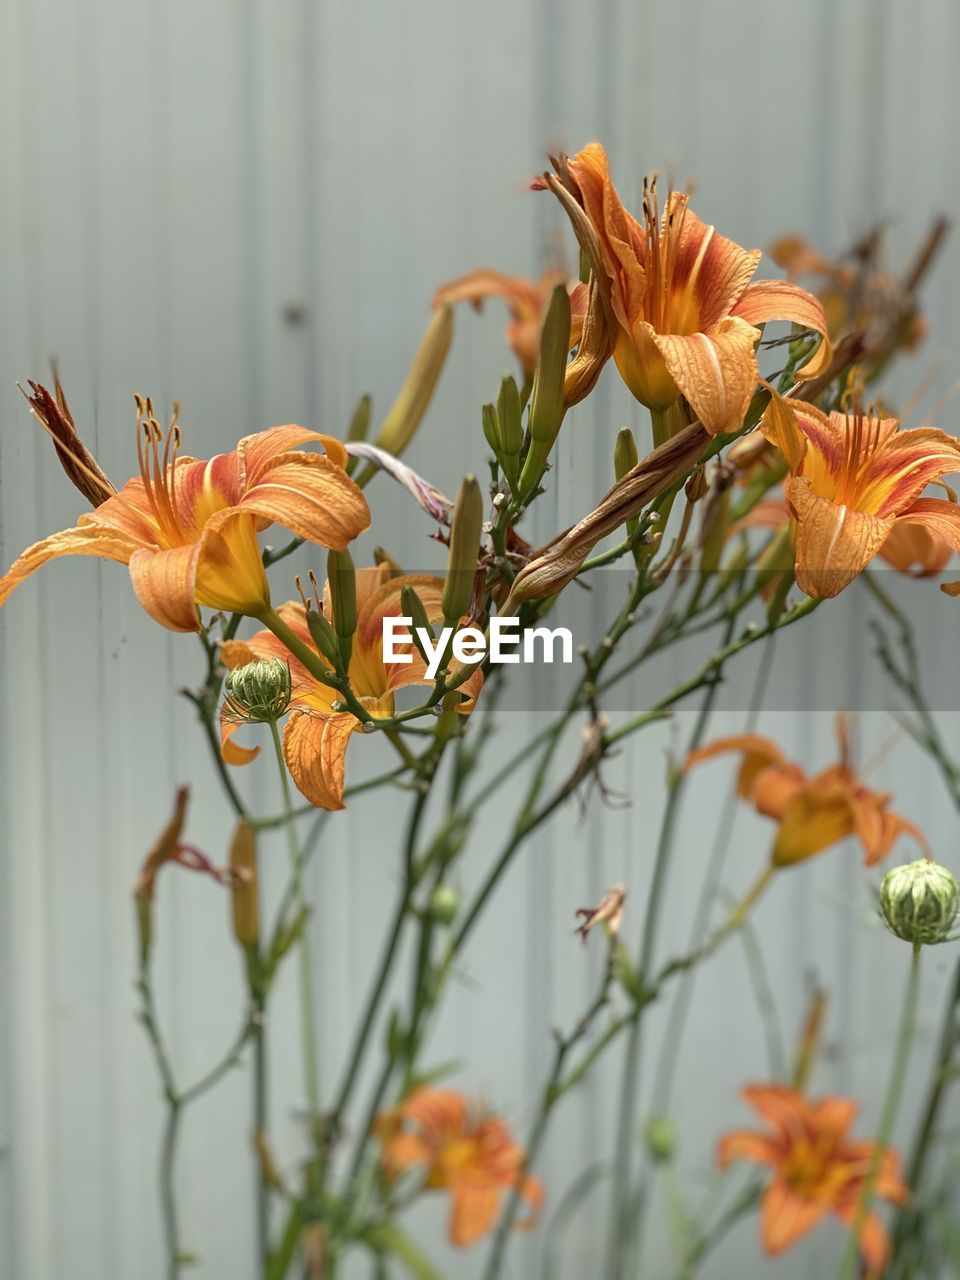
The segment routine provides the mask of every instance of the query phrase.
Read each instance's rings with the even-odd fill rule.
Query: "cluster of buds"
[[[898,937],[915,945],[930,945],[952,940],[957,936],[953,931],[960,906],[960,887],[949,869],[929,859],[920,859],[893,869],[886,874],[881,887],[881,911],[886,924]]]
[[[227,715],[239,721],[253,723],[275,723],[284,715],[291,701],[292,685],[290,666],[277,657],[252,662],[236,668],[227,674],[225,704]]]

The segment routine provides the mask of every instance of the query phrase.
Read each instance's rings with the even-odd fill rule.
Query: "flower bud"
[[[430,917],[438,923],[449,926],[455,919],[459,906],[460,896],[454,888],[448,885],[437,885],[431,896],[428,909]]]
[[[890,870],[884,878],[881,888],[881,910],[886,923],[898,937],[915,944],[935,944],[949,939],[960,904],[960,888],[950,870],[929,859],[920,859]]]
[[[232,893],[232,914],[234,935],[239,944],[246,947],[256,946],[259,935],[259,919],[255,830],[249,821],[242,819],[237,824],[230,847],[229,866],[234,878]]]
[[[366,394],[361,397],[352,415],[348,430],[347,439],[351,441],[362,441],[366,440],[370,424],[372,408],[372,402],[370,394]]]
[[[414,644],[424,661],[429,664],[430,658],[426,651],[419,632],[424,631],[432,636],[433,632],[424,604],[415,589],[408,584],[401,589],[401,607],[403,616],[407,616],[411,618],[413,640]]]
[[[373,559],[375,564],[379,566],[387,565],[388,577],[393,578],[405,575],[402,567],[392,554],[381,546],[376,546],[373,551]]]
[[[646,1127],[645,1135],[647,1148],[652,1159],[659,1164],[672,1158],[676,1148],[676,1130],[673,1122],[668,1116],[656,1116],[651,1118]]]
[[[277,658],[270,658],[245,664],[230,671],[226,678],[226,700],[228,711],[238,719],[250,722],[269,723],[277,721],[288,708],[292,693],[291,673],[288,664]]]
[[[308,607],[306,619],[310,634],[319,653],[335,668],[339,668],[343,666],[337,635],[332,624],[322,611]]]
[[[483,521],[483,501],[479,485],[475,477],[467,476],[461,485],[452,515],[447,574],[441,601],[442,614],[447,625],[455,625],[470,607],[478,561]]]
[[[614,464],[615,477],[618,482],[637,465],[639,458],[635,437],[629,427],[625,426],[619,430],[614,447]],[[639,527],[639,516],[634,516],[625,521],[625,529],[628,537],[632,538]]]
[[[524,498],[534,493],[544,472],[549,454],[561,426],[566,409],[565,382],[570,336],[571,312],[569,295],[565,286],[560,283],[553,291],[541,331],[540,352],[531,395],[528,422],[530,443],[519,481],[519,492]]]
[[[516,475],[523,440],[522,413],[519,389],[514,378],[508,375],[502,381],[497,404],[501,457],[507,476]]]
[[[429,405],[444,365],[453,335],[453,309],[445,304],[435,311],[402,388],[382,424],[375,441],[378,447],[398,457],[410,443]]]
[[[491,403],[485,403],[482,407],[482,424],[484,435],[488,445],[499,461],[501,454],[501,449],[497,411]]]
[[[349,666],[353,635],[357,625],[356,600],[356,574],[352,558],[347,550],[337,551],[331,550],[328,554],[327,570],[332,606],[332,623],[338,639],[339,649],[345,666]]]

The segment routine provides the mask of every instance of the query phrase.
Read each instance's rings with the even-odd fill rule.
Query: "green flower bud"
[[[515,379],[511,376],[506,376],[502,381],[497,404],[500,444],[503,458],[504,468],[508,475],[516,475],[517,465],[523,441],[522,413],[520,395]]]
[[[374,443],[387,452],[399,457],[411,441],[429,405],[443,368],[453,335],[453,310],[448,304],[438,308],[433,315],[407,377],[394,403],[386,416]]]
[[[231,842],[229,862],[230,870],[234,873],[235,881],[232,888],[232,916],[234,937],[243,947],[251,947],[256,945],[259,935],[259,917],[256,850],[256,833],[251,823],[243,818],[237,825]]]
[[[349,666],[352,639],[357,624],[356,601],[356,573],[352,559],[348,551],[332,551],[328,553],[328,577],[332,606],[332,621],[345,668]]]
[[[319,653],[335,668],[339,669],[342,665],[339,643],[334,627],[324,613],[314,608],[308,608],[306,615],[306,620],[310,634]]]
[[[488,445],[495,456],[500,460],[501,450],[498,418],[496,410],[492,404],[486,402],[482,407],[482,424],[484,435]]]
[[[438,885],[433,891],[430,899],[428,911],[432,919],[441,924],[449,926],[455,918],[459,907],[460,895],[455,889],[447,885]]]
[[[881,888],[881,910],[886,923],[898,937],[916,944],[934,944],[949,940],[960,905],[960,887],[948,869],[929,859],[921,859],[892,869],[884,878]]]
[[[441,601],[441,608],[444,619],[448,625],[455,625],[468,610],[472,596],[478,561],[483,521],[483,498],[476,477],[467,476],[461,485],[452,515],[447,574]]]
[[[429,664],[430,659],[419,633],[422,629],[432,636],[433,632],[425,607],[415,588],[407,584],[401,589],[401,607],[403,616],[411,617],[413,642],[424,661]]]
[[[230,671],[225,680],[227,712],[236,719],[249,722],[270,723],[276,722],[287,710],[292,696],[292,683],[289,665],[277,657],[249,663]]]
[[[615,442],[614,451],[614,465],[615,477],[618,482],[637,465],[639,458],[635,437],[629,427],[625,426],[620,429]],[[639,526],[639,516],[633,516],[625,522],[626,535],[632,539]]]
[[[650,1119],[647,1125],[645,1135],[647,1147],[651,1157],[656,1162],[664,1162],[672,1158],[676,1148],[676,1130],[673,1122],[668,1116],[657,1116]]]
[[[566,409],[565,380],[570,341],[571,313],[569,296],[565,286],[560,283],[553,291],[541,331],[540,352],[531,395],[528,422],[530,443],[519,481],[519,492],[525,498],[534,493],[543,475],[550,451],[559,432]]]

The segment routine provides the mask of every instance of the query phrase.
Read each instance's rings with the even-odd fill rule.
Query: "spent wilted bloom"
[[[743,754],[736,785],[738,796],[753,803],[758,812],[777,821],[777,829],[771,853],[771,864],[776,868],[806,860],[850,836],[856,836],[863,848],[867,867],[884,860],[901,834],[909,834],[925,849],[927,841],[913,823],[888,809],[893,795],[872,790],[860,778],[852,765],[848,731],[844,716],[839,716],[836,723],[841,759],[810,778],[800,765],[788,760],[777,745],[769,739],[753,733],[721,738],[691,753],[686,762],[687,769],[732,750]]]
[[[894,868],[885,875],[881,888],[881,912],[888,926],[901,939],[916,944],[930,945],[954,939],[954,927],[960,907],[960,890],[954,875],[945,867],[926,857]]]
[[[607,890],[596,907],[576,909],[575,914],[581,921],[576,930],[585,944],[588,932],[598,925],[604,924],[610,938],[615,939],[618,935],[622,921],[627,889],[620,883]]]
[[[487,268],[479,268],[440,287],[432,300],[434,307],[468,301],[479,311],[487,298],[498,297],[506,303],[511,317],[506,329],[506,340],[526,373],[531,375],[536,367],[539,353],[541,323],[556,284],[565,284],[570,295],[571,309],[570,345],[575,346],[580,341],[587,302],[587,287],[574,281],[567,282],[562,272],[548,269],[537,281],[509,275]]]
[[[416,1089],[396,1108],[378,1117],[376,1129],[382,1144],[381,1166],[387,1179],[394,1179],[414,1168],[423,1170],[425,1188],[447,1190],[452,1198],[449,1237],[455,1246],[468,1248],[493,1228],[497,1218],[503,1195],[513,1189],[521,1175],[520,1194],[535,1211],[542,1205],[543,1195],[538,1178],[522,1175],[526,1152],[513,1138],[502,1119],[479,1108],[473,1108],[461,1093],[424,1087]],[[516,1222],[519,1227],[534,1225],[532,1217]]]
[[[352,734],[364,727],[353,713],[339,708],[337,691],[319,680],[267,629],[244,641],[227,641],[221,648],[222,661],[230,669],[262,659],[277,659],[289,667],[292,691],[283,741],[284,756],[294,782],[307,800],[322,809],[343,809],[345,754]],[[441,619],[444,579],[428,575],[391,576],[387,564],[355,572],[355,629],[352,633],[348,672],[351,688],[372,719],[393,715],[395,691],[411,685],[431,685],[422,656],[411,646],[396,646],[410,651],[411,663],[383,661],[383,619],[390,616],[404,616],[401,600],[405,587],[415,590],[431,623]],[[259,748],[244,748],[231,740],[239,725],[228,708],[220,714],[223,757],[231,764],[246,764],[257,755]],[[277,610],[282,620],[306,646],[315,647],[304,605],[289,601]],[[482,685],[482,672],[478,669],[459,687],[459,712],[470,712]],[[336,630],[337,620],[329,582],[324,587],[323,617]]]
[[[199,629],[198,605],[257,616],[271,605],[257,534],[275,521],[301,537],[331,548],[343,548],[369,525],[369,511],[364,496],[343,470],[347,455],[339,441],[295,425],[278,426],[242,439],[234,450],[206,461],[177,456],[181,439],[175,411],[167,428],[160,427],[149,399],[137,398],[136,440],[140,474],[82,516],[75,527],[59,532],[28,548],[0,581],[0,606],[21,582],[50,560],[64,555],[93,555],[128,565],[135,593],[146,611],[163,626],[178,632]],[[58,453],[70,453],[71,463],[85,475],[88,455],[74,452],[71,441],[58,441]],[[327,455],[294,451],[309,441],[322,443]]]
[[[799,377],[815,377],[827,367],[832,356],[823,309],[818,299],[792,283],[772,281],[751,282],[761,257],[760,250],[745,250],[703,222],[691,211],[686,194],[670,192],[661,217],[655,181],[644,182],[643,221],[639,223],[624,207],[610,177],[607,156],[601,144],[592,143],[571,158],[561,156],[555,163],[557,174],[544,174],[536,185],[549,187],[561,200],[597,276],[614,333],[613,355],[623,380],[639,401],[654,411],[664,412],[683,396],[711,435],[739,428],[759,377],[755,349],[760,335],[757,325],[776,320],[794,321],[822,335],[819,351],[799,372]]]
[[[880,550],[892,532],[903,524],[922,526],[940,542],[960,549],[960,512],[955,501],[921,497],[927,486],[960,469],[960,441],[937,428],[900,429],[898,419],[876,415],[855,405],[850,412],[825,413],[804,402],[774,397],[761,425],[765,435],[781,449],[792,473],[786,487],[787,501],[796,520],[796,581],[801,590],[815,598],[833,598],[852,582]]]
[[[813,1100],[780,1084],[745,1086],[742,1095],[767,1124],[766,1131],[736,1130],[720,1138],[717,1159],[722,1168],[739,1159],[770,1166],[774,1175],[762,1194],[761,1237],[764,1249],[773,1256],[784,1252],[831,1214],[849,1227],[853,1227],[866,1181],[870,1175],[876,1144],[871,1141],[852,1141],[847,1135],[859,1108],[855,1101],[833,1096]],[[870,1277],[879,1278],[886,1266],[890,1253],[888,1234],[879,1216],[868,1212],[860,1228],[859,1245]],[[873,1188],[874,1194],[900,1206],[910,1194],[901,1174],[898,1154],[889,1148],[882,1153]]]

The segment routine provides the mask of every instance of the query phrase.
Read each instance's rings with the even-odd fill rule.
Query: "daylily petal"
[[[391,1136],[383,1146],[383,1159],[388,1171],[392,1175],[397,1175],[411,1168],[430,1162],[433,1153],[431,1147],[421,1136],[405,1130],[400,1130]]]
[[[258,482],[265,468],[273,459],[306,443],[322,443],[332,461],[340,467],[345,466],[346,460],[344,445],[334,438],[294,424],[287,424],[270,428],[243,438],[239,443],[236,450],[239,479],[242,491],[248,489]]]
[[[251,514],[238,507],[216,513],[206,521],[198,543],[193,546],[197,553],[195,564],[194,596],[197,603],[219,610],[255,616],[270,605],[270,594],[257,537],[255,520]]]
[[[608,160],[604,149],[599,143],[592,143],[568,160],[568,169],[579,190],[584,210],[598,237],[602,259],[611,283],[611,303],[621,326],[630,331],[630,317],[640,314],[647,287],[644,269],[645,234],[638,222],[626,211],[610,178]]]
[[[859,1112],[859,1106],[855,1101],[834,1095],[830,1095],[819,1100],[812,1105],[812,1118],[818,1132],[829,1136],[831,1141],[837,1144],[842,1142]]]
[[[960,470],[960,441],[936,428],[919,428],[899,431],[889,439],[874,457],[870,466],[869,479],[857,503],[863,510],[872,511],[881,516],[896,515],[905,511],[930,483],[939,480],[941,476]]]
[[[171,630],[185,632],[199,630],[200,622],[195,599],[196,567],[201,548],[198,542],[170,549],[141,548],[132,555],[129,566],[134,591],[143,608],[159,623]]]
[[[730,314],[742,318],[754,326],[774,321],[790,321],[821,334],[821,344],[811,359],[796,373],[799,378],[812,379],[822,374],[829,365],[833,355],[828,333],[827,321],[821,301],[797,285],[781,281],[757,281],[747,286],[741,297],[731,309]]]
[[[404,1117],[419,1124],[429,1139],[435,1142],[463,1130],[468,1117],[468,1107],[466,1099],[457,1091],[446,1089],[436,1089],[423,1087],[416,1090],[407,1097],[401,1105],[401,1110]]]
[[[741,425],[759,376],[755,353],[759,332],[741,319],[725,317],[708,333],[694,333],[683,336],[668,334],[653,334],[653,340],[672,378],[707,431],[713,435],[735,430]]]
[[[769,1136],[746,1130],[729,1132],[720,1139],[717,1149],[717,1160],[720,1167],[725,1168],[733,1161],[744,1160],[776,1166],[782,1154],[782,1145]]]
[[[803,1096],[787,1086],[772,1084],[762,1085],[754,1084],[745,1086],[742,1090],[743,1097],[773,1128],[778,1139],[789,1141],[804,1133],[807,1127],[809,1104]]]
[[[886,809],[880,809],[874,804],[856,797],[851,806],[856,832],[864,848],[866,866],[876,865],[887,857],[898,838],[904,834],[912,835],[924,851],[928,852],[929,847],[923,833],[910,821]]]
[[[138,545],[128,538],[98,525],[91,521],[52,535],[28,548],[20,555],[0,581],[0,607],[15,588],[50,560],[69,555],[88,555],[101,557],[125,564],[129,562]]]
[[[772,862],[778,866],[790,865],[808,858],[850,835],[853,830],[853,821],[849,798],[838,794],[820,797],[811,782],[789,802],[778,827],[772,854]]]
[[[785,758],[777,745],[769,739],[755,734],[740,734],[720,738],[690,753],[684,765],[685,770],[729,751],[741,751],[744,757],[737,777],[737,793],[743,798],[751,798],[757,774],[773,765],[786,764]]]
[[[806,776],[800,767],[791,763],[760,770],[757,775],[752,790],[753,803],[760,814],[780,821],[796,796],[807,784]]]
[[[501,1196],[501,1189],[495,1185],[483,1185],[459,1179],[451,1186],[452,1204],[449,1232],[452,1243],[458,1247],[468,1247],[473,1244],[490,1230],[496,1218]]]
[[[898,519],[877,555],[898,571],[920,577],[937,576],[946,566],[952,557],[954,549],[949,541],[923,525],[909,521],[909,511],[906,518]]]
[[[778,1178],[769,1186],[764,1194],[762,1203],[761,1234],[764,1247],[769,1254],[780,1254],[805,1235],[823,1219],[827,1211],[825,1204],[808,1200],[795,1193],[786,1182]]]
[[[762,255],[760,250],[747,250],[717,232],[714,226],[706,224],[689,208],[688,197],[681,192],[672,192],[665,205],[661,237],[675,237],[676,244],[668,303],[671,330],[679,334],[710,330],[726,316],[740,314],[739,306],[733,305],[741,298],[757,268]]]
[[[889,1260],[890,1246],[888,1233],[881,1219],[875,1213],[869,1213],[861,1229],[859,1240],[859,1247],[869,1270],[868,1280],[879,1280],[886,1269]],[[837,1208],[836,1214],[846,1226],[852,1227],[857,1215],[857,1202]]]
[[[806,594],[815,598],[831,598],[837,595],[860,573],[879,550],[893,526],[895,517],[880,518],[845,506],[814,494],[808,477],[804,476],[792,478],[787,487],[788,500],[798,521],[796,567],[795,571],[797,584]]]
[[[256,746],[248,748],[232,741],[233,735],[244,723],[230,718],[228,712],[224,706],[221,710],[220,720],[221,740],[221,754],[224,761],[229,764],[236,766],[242,766],[248,764],[260,754],[260,747]]]
[[[336,550],[342,550],[370,525],[370,513],[361,491],[339,466],[322,454],[282,453],[260,466],[256,483],[244,494],[239,506],[290,529],[296,535]]]
[[[351,714],[336,713],[320,714],[295,709],[288,718],[283,741],[284,758],[295,784],[308,801],[320,809],[337,810],[344,808],[343,797],[346,750],[352,733],[360,728],[360,722]]]
[[[922,527],[932,536],[956,551],[960,550],[960,506],[944,499],[922,498],[916,501],[896,519],[896,527],[900,528],[905,525]],[[960,593],[960,583],[942,584],[940,589],[947,594],[954,595]]]

